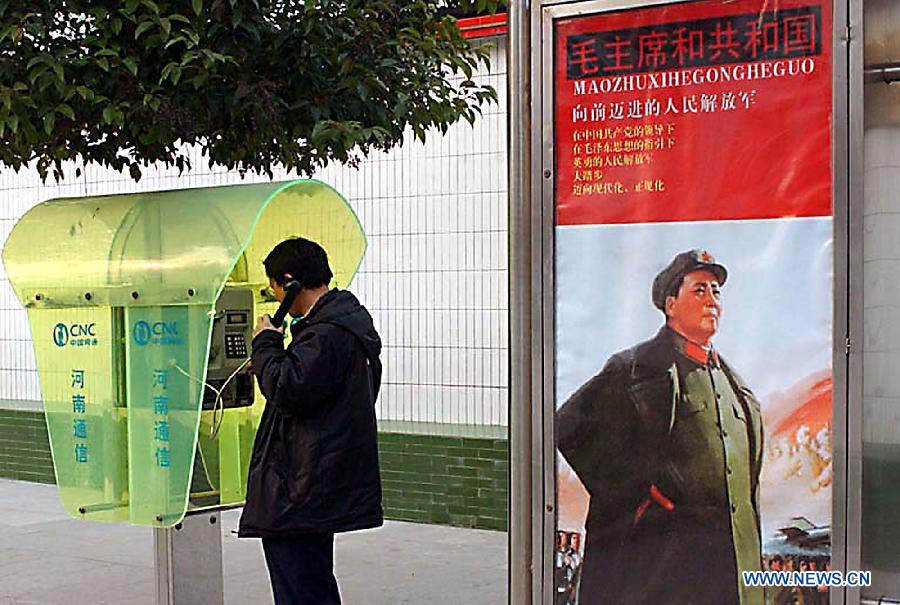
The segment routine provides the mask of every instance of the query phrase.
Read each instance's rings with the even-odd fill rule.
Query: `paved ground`
[[[0,479],[0,604],[95,605],[104,603],[155,604],[152,530],[139,527],[82,522],[68,518],[59,505],[55,487]],[[395,522],[388,522],[382,529],[339,535],[336,541],[336,571],[345,605],[442,604],[506,604],[506,533]],[[272,602],[261,548],[257,540],[238,540],[231,530],[236,528],[239,511],[226,511],[222,517],[225,588],[225,602],[231,605]]]

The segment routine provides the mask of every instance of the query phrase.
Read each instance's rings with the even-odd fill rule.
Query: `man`
[[[576,603],[577,587],[581,570],[580,535],[577,531],[569,533],[569,546],[566,552],[567,574],[567,583],[568,603],[572,604]]]
[[[778,605],[793,605],[794,601],[794,588],[785,586],[773,586],[765,588],[765,601],[767,605],[771,604]],[[781,556],[777,554],[771,560],[769,568],[770,571],[779,572],[784,570],[783,560]]]
[[[332,275],[325,251],[316,243],[298,237],[279,243],[263,262],[272,289],[279,302],[285,298],[285,286],[293,280],[301,286],[288,314],[302,318],[290,327],[292,339],[285,351],[283,328],[272,325],[269,315],[260,318],[252,342],[252,367],[266,401],[250,462],[246,502],[240,524],[240,537],[261,537],[276,604],[329,605],[341,603],[333,568],[333,533],[382,526],[383,520],[374,405],[381,382],[380,341],[369,313],[350,292],[328,288]]]
[[[554,601],[555,605],[567,605],[569,601],[568,598],[568,591],[566,557],[568,550],[568,533],[564,531],[557,531],[557,541],[554,562],[554,580],[556,593]]]
[[[711,345],[721,317],[720,287],[726,283],[727,271],[706,251],[692,250],[677,255],[653,280],[652,303],[665,315],[666,324],[653,339],[612,356],[603,369],[566,401],[556,414],[557,445],[590,494],[579,604],[763,605],[763,592],[742,585],[740,571],[761,570],[758,493],[762,453],[761,408],[750,390]]]

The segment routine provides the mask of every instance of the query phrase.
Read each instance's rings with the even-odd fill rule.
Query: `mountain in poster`
[[[764,543],[777,543],[776,538],[783,535],[782,529],[791,525],[796,517],[805,518],[816,527],[830,526],[831,520],[831,494],[833,478],[832,423],[832,379],[830,370],[822,370],[805,377],[784,391],[771,394],[763,398],[763,415],[766,439],[761,484],[762,531]]]

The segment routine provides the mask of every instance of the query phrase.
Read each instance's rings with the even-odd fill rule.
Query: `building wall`
[[[865,86],[865,109],[863,238],[863,409],[862,569],[873,570],[873,586],[863,591],[864,596],[900,599],[900,531],[896,513],[900,508],[900,374],[897,370],[900,365],[900,129],[900,87],[877,82]],[[900,4],[893,0],[866,0],[864,5],[865,29],[865,64],[900,63]]]
[[[356,212],[368,236],[369,249],[351,288],[371,311],[384,342],[383,359],[385,371],[377,412],[384,442],[391,444],[385,451],[386,505],[402,518],[480,523],[491,516],[482,511],[463,514],[459,505],[452,514],[439,503],[457,483],[453,476],[485,477],[503,488],[503,503],[493,492],[479,501],[479,508],[489,499],[497,505],[496,519],[505,518],[505,482],[498,479],[499,462],[505,469],[505,454],[456,456],[457,464],[444,463],[446,451],[427,445],[427,436],[463,440],[472,452],[500,452],[495,442],[505,440],[507,420],[507,263],[506,86],[504,41],[493,39],[492,70],[478,75],[478,80],[492,84],[500,96],[500,103],[489,106],[473,128],[464,122],[451,128],[445,136],[433,135],[425,144],[412,140],[388,153],[373,153],[356,169],[333,165],[314,175],[342,192]],[[14,295],[4,271],[0,267],[0,477],[24,473],[37,480],[51,480],[46,463],[46,434],[36,430],[42,406],[27,318]],[[42,183],[35,170],[0,169],[0,245],[18,220],[33,205],[52,198],[224,185],[267,180],[261,177],[208,168],[199,152],[191,153],[193,169],[180,177],[175,169],[149,169],[137,184],[126,175],[93,166],[83,167],[83,176],[75,177],[75,166],[67,166],[64,181]],[[402,441],[425,448],[417,457],[432,457],[436,480],[422,483],[423,466],[406,471],[404,455],[389,449]],[[435,516],[419,496],[405,502],[406,485],[433,485]],[[276,171],[276,181],[292,177]],[[486,525],[500,527],[496,520]]]

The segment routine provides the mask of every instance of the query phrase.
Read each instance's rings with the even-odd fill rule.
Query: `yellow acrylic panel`
[[[128,497],[125,408],[120,407],[119,386],[119,368],[112,344],[119,324],[110,308],[75,308],[71,309],[31,309],[29,314],[55,472],[63,508],[73,517],[107,521],[119,521],[128,519]]]

